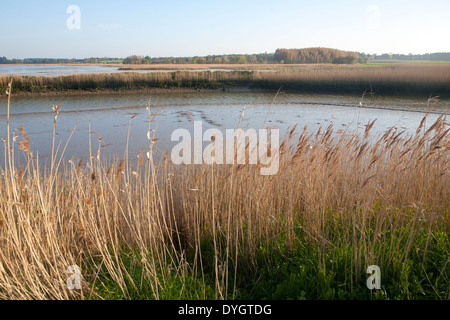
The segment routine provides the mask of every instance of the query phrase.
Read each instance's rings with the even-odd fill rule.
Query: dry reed
[[[224,86],[240,85],[276,89],[283,85],[285,89],[327,92],[337,91],[344,92],[361,92],[368,89],[377,93],[429,94],[431,92],[447,95],[450,90],[450,65],[418,64],[397,64],[376,66],[368,65],[319,65],[281,66],[277,65],[263,69],[236,69],[228,71],[200,71],[196,72],[179,70],[171,72],[163,72],[159,71],[147,73],[128,72],[105,74],[82,74],[62,76],[13,76],[15,92],[35,92],[40,93],[71,90],[84,91],[137,89],[150,88],[178,88],[195,87],[216,88]],[[0,76],[0,88],[3,92],[7,87],[10,80],[10,76]]]

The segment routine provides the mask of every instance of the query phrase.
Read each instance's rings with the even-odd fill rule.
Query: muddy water
[[[44,76],[42,75],[54,76],[71,74],[84,73],[112,72],[118,71],[118,68],[114,67],[93,65],[38,65],[40,64],[32,65],[25,65],[20,64],[16,65],[0,65],[0,75],[4,74],[13,75],[27,75]]]
[[[149,69],[145,70],[146,69],[127,70],[127,66],[123,66],[123,69],[116,66],[106,65],[60,65],[42,64],[30,65],[19,64],[15,65],[0,65],[0,75],[19,75],[42,76],[55,76],[75,74],[111,73],[133,72],[138,73],[168,72],[176,72],[176,69],[168,70]],[[187,70],[190,72],[203,72],[209,70],[210,72],[223,71],[233,71],[229,69],[219,69],[209,68],[209,69]],[[264,72],[274,70],[260,70]]]
[[[89,158],[89,131],[93,155],[99,147],[106,157],[123,157],[128,142],[128,150],[130,158],[136,156],[141,148],[145,152],[148,147],[147,135],[149,123],[146,108],[150,100],[150,112],[155,115],[150,128],[156,128],[156,146],[162,155],[177,143],[169,140],[174,129],[183,128],[193,131],[194,121],[202,121],[203,131],[212,128],[217,128],[223,132],[227,129],[246,128],[260,129],[266,124],[270,128],[279,128],[281,136],[290,126],[298,124],[299,132],[306,124],[311,131],[333,124],[334,130],[361,131],[368,122],[377,119],[372,133],[382,133],[393,126],[412,133],[417,127],[427,111],[432,111],[427,121],[428,126],[442,113],[448,113],[450,109],[450,101],[427,103],[427,99],[371,96],[366,96],[360,106],[361,96],[313,95],[282,93],[275,98],[275,93],[247,92],[195,92],[189,93],[131,94],[79,95],[32,97],[13,97],[11,104],[10,129],[18,136],[21,123],[30,138],[32,151],[39,154],[42,159],[48,159],[51,149],[53,111],[49,105],[60,104],[61,108],[57,121],[56,142],[61,151],[72,134],[65,155],[66,159],[74,158]],[[0,99],[0,138],[6,138],[6,97]],[[0,148],[0,162],[4,156],[4,148]]]

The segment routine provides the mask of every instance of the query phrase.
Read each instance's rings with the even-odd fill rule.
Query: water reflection
[[[114,156],[123,157],[129,136],[128,151],[130,155],[137,155],[141,148],[144,152],[148,146],[147,134],[149,125],[146,107],[151,99],[151,112],[156,115],[150,126],[156,128],[157,148],[160,155],[177,143],[170,141],[171,133],[178,128],[184,128],[192,131],[194,121],[202,121],[204,129],[215,128],[219,130],[242,128],[262,128],[267,117],[267,125],[271,128],[279,128],[281,135],[291,126],[298,124],[299,132],[306,124],[311,132],[332,124],[335,130],[362,131],[368,122],[377,119],[372,131],[381,133],[394,126],[411,133],[415,130],[426,113],[427,106],[426,99],[371,97],[363,101],[363,107],[359,106],[360,96],[347,96],[307,95],[283,93],[279,95],[271,108],[274,97],[274,93],[242,92],[237,93],[211,92],[197,92],[193,93],[164,93],[148,95],[144,94],[112,94],[23,97],[12,98],[11,109],[10,126],[15,136],[19,136],[19,128],[22,123],[30,139],[32,151],[46,161],[51,151],[51,142],[53,118],[53,111],[49,105],[60,104],[61,108],[57,124],[56,141],[61,151],[72,134],[68,147],[65,152],[65,158],[89,158],[89,136],[96,153],[98,145],[105,156]],[[432,105],[434,113],[429,114],[428,126],[442,113],[448,112],[449,104],[446,100]],[[6,138],[6,98],[0,98],[0,138]],[[2,162],[4,155],[4,151],[1,147],[0,158]]]
[[[15,75],[21,75],[52,76],[72,74],[83,73],[94,73],[117,72],[119,68],[110,66],[88,65],[19,65],[0,65],[0,74]]]

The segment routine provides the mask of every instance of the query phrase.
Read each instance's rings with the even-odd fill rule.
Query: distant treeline
[[[440,52],[438,53],[415,54],[407,54],[409,55],[401,54],[388,54],[388,53],[377,55],[373,55],[360,53],[360,56],[366,60],[402,60],[406,61],[411,60],[416,60],[439,61],[450,61],[450,52]]]
[[[73,59],[66,59],[44,58],[34,58],[18,59],[14,59],[10,60],[5,57],[0,57],[0,64],[97,64],[106,63],[104,64],[113,63],[122,63],[123,59],[119,58],[110,58],[106,57],[102,58],[95,58]]]
[[[188,57],[164,57],[154,58],[139,56],[131,56],[125,59],[123,63],[140,64],[146,63],[161,64],[260,64],[319,63],[351,64],[354,63],[365,63],[369,60],[418,60],[441,61],[450,61],[450,52],[419,54],[420,55],[412,54],[407,55],[401,54],[382,54],[378,55],[356,52],[351,52],[327,48],[306,48],[304,49],[277,49],[275,53],[245,54],[216,55]]]
[[[357,52],[353,52],[343,51],[335,49],[325,48],[308,48],[304,49],[277,49],[274,55],[275,62],[293,64],[301,63],[299,64],[308,63],[323,63],[346,64],[351,64],[359,62],[363,63],[364,61]]]
[[[245,54],[211,55],[205,56],[183,57],[156,57],[133,55],[123,58],[111,58],[107,57],[99,58],[71,59],[38,58],[16,59],[9,60],[5,57],[0,57],[0,64],[108,64],[278,64],[313,63],[327,63],[342,64],[365,63],[368,61],[385,60],[399,60],[450,61],[450,52],[431,53],[421,54],[390,54],[386,53],[377,55],[373,54],[345,51],[327,48],[306,48],[304,49],[277,49],[275,53]]]
[[[377,66],[359,65],[336,65],[332,67],[325,65],[309,64],[302,67],[291,67],[273,68],[271,73],[264,70],[254,70],[212,71],[208,70],[192,72],[193,71],[155,72],[143,73],[131,72],[104,74],[79,74],[53,77],[45,76],[13,76],[13,92],[36,93],[73,91],[86,92],[91,92],[150,89],[158,88],[165,89],[193,88],[198,89],[217,89],[242,88],[271,90],[276,91],[281,87],[285,90],[309,93],[361,94],[365,91],[379,95],[385,94],[400,95],[416,95],[426,98],[432,93],[444,99],[448,99],[450,95],[450,64],[381,64]],[[0,96],[4,94],[11,77],[10,75],[0,75]]]
[[[199,56],[189,57],[168,57],[152,58],[152,63],[169,64],[167,63],[184,64],[259,64],[276,63],[273,53],[263,53],[259,54],[240,54],[218,55]]]

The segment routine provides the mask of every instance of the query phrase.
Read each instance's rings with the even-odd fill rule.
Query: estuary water
[[[19,64],[15,65],[0,65],[0,75],[21,75],[44,76],[54,76],[74,74],[101,73],[106,73],[117,72],[119,68],[115,67],[96,65],[56,65],[46,64],[26,65]]]
[[[0,65],[0,75],[41,76],[60,76],[78,74],[115,73],[119,73],[132,72],[137,73],[172,72],[176,72],[176,69],[141,69],[143,70],[135,69],[128,69],[130,66],[124,65],[120,68],[116,66],[108,65],[63,65],[59,64],[55,65],[49,64],[34,64],[30,65],[25,64],[7,65]],[[219,71],[231,71],[233,70],[222,68],[224,69],[216,69],[212,68],[204,69],[188,69],[189,72],[201,72],[208,71],[212,72]],[[274,71],[272,70],[261,70],[264,71]]]
[[[104,156],[123,158],[126,150],[132,159],[142,150],[145,154],[149,144],[148,138],[149,123],[151,130],[156,129],[155,154],[163,154],[177,143],[170,140],[174,130],[183,128],[193,132],[195,120],[201,122],[203,130],[215,128],[225,133],[226,129],[248,128],[259,129],[264,127],[280,129],[280,138],[291,126],[298,125],[298,134],[306,124],[309,131],[314,132],[321,127],[325,128],[332,124],[335,131],[362,132],[368,122],[377,119],[372,130],[373,134],[381,134],[393,126],[412,134],[419,125],[424,116],[430,111],[426,124],[430,125],[443,113],[447,114],[450,109],[450,101],[427,102],[427,97],[422,98],[367,96],[361,101],[361,96],[343,95],[327,95],[287,93],[276,93],[243,91],[239,92],[216,92],[207,91],[186,93],[155,93],[150,95],[145,93],[41,96],[30,96],[12,97],[10,112],[10,130],[17,140],[21,140],[19,129],[21,124],[28,135],[32,152],[45,161],[49,159],[51,144],[54,112],[50,106],[59,104],[60,108],[56,129],[56,142],[60,153],[68,141],[64,155],[65,159],[89,159],[89,138],[91,142],[91,152],[94,156],[99,148]],[[7,108],[7,97],[0,97],[0,139],[6,138]],[[4,148],[0,148],[0,163],[4,158]],[[23,151],[18,151],[18,159],[24,158]],[[150,123],[147,108],[150,104],[151,121]]]

